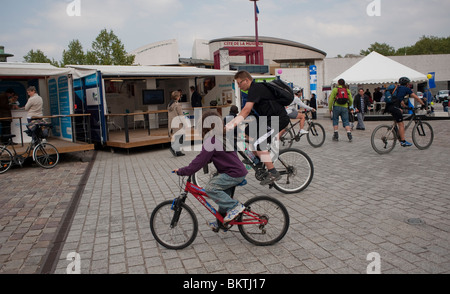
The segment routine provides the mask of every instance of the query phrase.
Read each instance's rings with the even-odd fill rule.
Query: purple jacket
[[[178,170],[177,174],[181,176],[190,176],[192,175],[204,167],[207,163],[213,162],[219,174],[220,173],[224,173],[230,176],[230,177],[237,178],[246,176],[248,172],[235,151],[227,152],[222,150],[224,149],[221,141],[217,142],[221,144],[215,144],[215,138],[216,137],[205,139],[202,149],[201,153],[191,162],[189,166],[182,168]]]

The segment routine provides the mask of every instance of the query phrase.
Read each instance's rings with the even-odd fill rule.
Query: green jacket
[[[347,108],[351,105],[353,105],[353,98],[350,90],[348,89],[347,89],[349,97],[349,101],[348,103],[343,105],[335,103],[334,104],[338,89],[339,88],[342,88],[342,86],[338,86],[338,88],[336,88],[333,89],[329,98],[329,110],[332,111],[332,110],[335,105],[338,106]]]

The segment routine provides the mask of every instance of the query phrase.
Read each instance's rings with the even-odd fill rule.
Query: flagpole
[[[255,29],[256,43],[256,47],[260,46],[259,45],[259,41],[258,28],[258,17],[257,8],[257,4],[256,2],[260,0],[249,0],[253,2],[254,2],[254,6],[255,22]]]

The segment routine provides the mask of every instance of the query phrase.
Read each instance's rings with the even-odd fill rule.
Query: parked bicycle
[[[216,217],[220,226],[215,232],[224,231],[228,231],[234,226],[238,226],[239,231],[244,238],[251,243],[260,246],[267,246],[272,245],[280,241],[288,231],[290,220],[288,212],[285,206],[279,201],[268,196],[257,196],[247,201],[244,205],[247,208],[235,219],[228,223],[224,223],[224,216],[217,211],[205,198],[208,198],[204,190],[191,182],[191,176],[185,181],[186,177],[180,177],[180,188],[185,190],[176,199],[163,202],[156,207],[153,211],[150,218],[150,225],[151,231],[156,241],[166,248],[177,250],[185,248],[194,242],[198,232],[198,221],[194,211],[185,203],[189,193],[192,194],[210,213]],[[236,187],[226,191],[233,198]]]
[[[428,149],[431,145],[434,139],[434,133],[430,124],[421,120],[423,115],[416,115],[416,111],[422,108],[407,108],[413,111],[405,120],[409,120],[409,122],[405,127],[405,132],[414,121],[414,126],[412,132],[412,139],[414,144],[418,149],[423,150]],[[396,123],[395,122],[391,125],[381,125],[375,128],[371,137],[371,145],[376,152],[380,154],[385,154],[391,152],[395,147],[397,140],[400,140]]]
[[[310,157],[303,151],[291,148],[280,151],[278,156],[274,163],[275,167],[283,177],[279,180],[269,185],[269,188],[274,188],[279,191],[286,194],[291,194],[300,192],[307,188],[313,179],[314,173],[314,166]],[[243,151],[238,151],[239,156],[240,155],[247,166],[255,171],[255,176],[258,181],[261,181],[266,178],[268,171],[264,163],[259,161],[259,158],[255,156],[254,160],[249,157],[253,154],[248,154]],[[195,185],[202,187],[209,181],[209,179],[216,175],[217,171],[213,164],[209,164],[193,175],[192,180]]]
[[[308,111],[305,112],[308,134],[306,134],[307,140],[312,147],[317,148],[321,147],[325,143],[326,135],[324,127],[318,123],[313,121],[308,115]],[[300,133],[300,128],[296,126],[298,126],[301,121],[297,121],[294,125],[291,120],[289,127],[286,130],[284,134],[280,138],[280,150],[288,149],[291,148],[294,142],[299,142],[304,135]]]
[[[35,123],[32,130],[29,129],[25,131],[32,139],[24,153],[18,154],[14,146],[13,139],[16,135],[2,135],[2,138],[8,140],[7,144],[3,146],[0,146],[0,174],[4,173],[10,169],[14,165],[22,166],[27,158],[31,156],[36,163],[43,168],[50,169],[56,166],[59,161],[59,151],[51,144],[43,141],[48,135],[48,130],[52,128],[52,125],[47,123]]]

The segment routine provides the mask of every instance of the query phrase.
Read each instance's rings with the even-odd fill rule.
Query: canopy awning
[[[234,76],[236,72],[234,71],[229,71],[208,69],[193,67],[182,67],[160,66],[112,66],[90,65],[69,65],[66,67],[76,69],[77,71],[90,70],[96,70],[101,72],[103,77],[195,77],[218,76]]]
[[[427,81],[427,76],[402,64],[395,61],[376,52],[372,52],[367,56],[350,68],[331,81],[336,84],[340,78],[344,79],[347,84],[374,84],[397,83],[401,77],[408,77],[413,82],[423,82]]]

